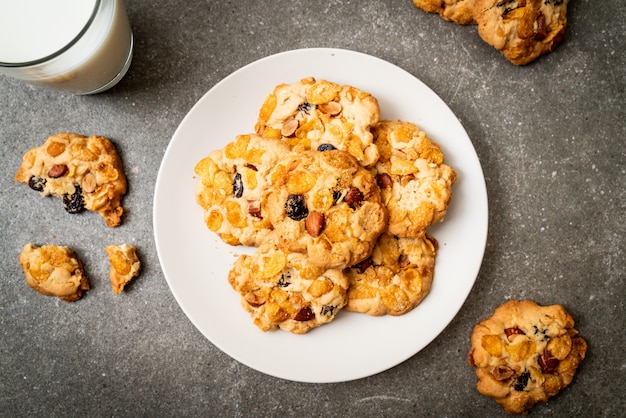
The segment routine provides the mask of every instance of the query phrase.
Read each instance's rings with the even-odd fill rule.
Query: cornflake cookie
[[[563,41],[567,22],[566,16],[568,0],[475,0],[473,15],[478,24],[478,33],[483,40],[497,49],[510,61],[517,65],[523,65],[529,63],[542,55],[552,51]]]
[[[413,0],[414,5],[419,8],[430,13],[435,13],[445,20],[464,25],[474,24],[476,23],[473,16],[474,0]]]
[[[387,225],[387,213],[381,202],[380,191],[371,173],[360,165],[353,156],[342,150],[293,152],[281,160],[270,173],[272,191],[268,197],[268,213],[274,229],[271,239],[284,251],[306,253],[311,263],[326,268],[343,268],[357,263],[369,256],[378,237]]]
[[[127,189],[127,183],[121,160],[114,146],[107,138],[95,135],[88,137],[72,133],[60,133],[48,138],[42,146],[30,150],[24,155],[22,163],[15,176],[15,181],[26,183],[32,189],[39,192],[43,196],[51,195],[62,199],[65,210],[72,214],[80,212],[84,208],[99,213],[111,228],[120,225],[123,212],[121,201]]]
[[[381,190],[382,200],[389,212],[388,232],[399,237],[414,238],[423,236],[432,224],[442,221],[446,213],[451,197],[453,184],[456,180],[456,171],[444,163],[444,156],[438,145],[430,139],[413,123],[395,120],[397,121],[383,121],[375,125],[372,130],[374,134],[374,144],[379,148],[380,158],[374,168],[377,183]]]
[[[64,246],[48,245],[39,247],[29,243],[24,246],[19,256],[19,261],[25,275],[28,285],[33,289],[46,296],[54,296],[67,302],[73,302],[81,298],[84,292],[90,288],[88,279],[84,271],[82,262],[72,250]]]
[[[273,330],[278,328],[297,334],[301,334],[332,321],[341,308],[345,306],[348,280],[340,269],[327,269],[311,264],[306,254],[296,253],[286,253],[267,243],[251,255],[243,255],[238,258],[228,276],[229,283],[241,296],[241,304],[251,315],[255,325],[264,331]]]
[[[393,315],[401,315],[410,311],[420,304],[430,290],[434,274],[435,261],[437,249],[437,241],[429,236],[418,238],[399,238],[386,232],[380,236],[371,256],[357,265],[345,271],[350,281],[346,310],[377,316],[388,314]]]
[[[204,219],[208,228],[219,235],[223,241],[231,245],[240,245],[259,246],[267,234],[272,230],[266,206],[267,195],[270,191],[267,180],[269,171],[290,149],[286,143],[277,139],[266,139],[254,134],[238,136],[223,149],[214,151],[196,165],[195,172],[199,177],[196,190],[196,200],[204,210]]]
[[[380,109],[376,98],[370,94],[348,85],[342,86],[333,82],[309,77],[292,84],[279,84],[263,103],[255,129],[258,134],[268,138],[282,138],[295,149],[316,149],[329,146],[349,152],[364,166],[371,166],[378,158],[377,148],[372,145],[372,135],[369,128],[380,119]]]
[[[492,315],[475,326],[471,338],[471,348],[468,359],[470,366],[475,366],[478,379],[477,388],[480,393],[491,397],[510,414],[524,414],[537,403],[546,401],[572,382],[578,366],[585,356],[587,348],[587,344],[574,328],[574,320],[561,305],[541,306],[530,300],[510,301],[498,307]]]
[[[141,264],[136,253],[136,249],[133,245],[123,244],[121,245],[113,245],[105,247],[105,250],[109,258],[109,261],[111,266],[109,274],[113,292],[116,294],[120,294],[123,289],[131,280],[139,275]]]

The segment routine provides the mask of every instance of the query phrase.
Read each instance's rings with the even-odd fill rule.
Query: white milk
[[[132,33],[124,5],[122,0],[0,0],[0,72],[27,82],[58,90],[81,94],[97,93],[113,86],[124,76],[132,58]]]

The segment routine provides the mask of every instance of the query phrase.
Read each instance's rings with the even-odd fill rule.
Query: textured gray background
[[[45,91],[0,76],[0,230],[0,416],[8,416],[382,416],[503,416],[502,408],[475,391],[475,375],[466,360],[472,326],[507,299],[530,298],[542,304],[561,303],[573,314],[578,329],[589,342],[589,352],[572,385],[546,404],[533,408],[533,416],[619,416],[626,409],[625,304],[625,248],[626,106],[626,7],[622,0],[571,0],[565,42],[554,52],[525,67],[515,67],[477,37],[476,28],[458,26],[416,9],[410,0],[356,1],[283,0],[248,2],[184,0],[126,0],[136,42],[134,62],[121,84],[106,93],[84,97]],[[445,331],[421,352],[391,370],[361,380],[332,384],[301,384],[269,377],[238,363],[209,343],[185,317],[169,290],[159,265],[152,234],[152,198],[158,167],[172,134],[190,108],[205,92],[230,73],[255,60],[278,52],[305,47],[339,47],[371,54],[404,68],[430,86],[451,107],[466,129],[478,153],[486,177],[490,214],[488,242],[480,274],[466,304]],[[130,178],[123,226],[108,229],[96,214],[67,215],[56,200],[44,199],[12,179],[24,152],[60,130],[103,135],[115,140]],[[69,304],[39,295],[27,287],[16,257],[25,243],[70,245],[84,261],[93,287],[80,302]],[[114,241],[136,244],[144,266],[142,275],[123,295],[114,296],[108,283],[108,265],[101,246]]]

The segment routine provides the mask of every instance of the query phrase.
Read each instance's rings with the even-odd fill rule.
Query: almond
[[[308,233],[313,237],[318,237],[323,229],[325,225],[325,221],[324,214],[320,212],[314,211],[310,213],[305,222],[305,227]]]

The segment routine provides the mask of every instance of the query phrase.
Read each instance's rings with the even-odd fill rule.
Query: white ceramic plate
[[[290,380],[306,382],[339,382],[366,377],[391,368],[417,353],[441,333],[458,312],[472,288],[480,267],[486,242],[488,213],[486,189],[480,164],[469,137],[453,113],[435,93],[409,73],[383,60],[352,51],[333,49],[301,49],[277,54],[252,63],[231,74],[206,93],[188,113],[176,131],[165,153],[156,182],[153,219],[157,251],[164,274],[173,294],[185,314],[210,342],[239,362],[266,374]],[[212,150],[222,148],[239,134],[252,132],[264,99],[277,84],[294,82],[309,76],[352,85],[377,97],[383,119],[400,119],[416,123],[441,145],[447,162],[458,171],[458,179],[453,190],[453,199],[444,222],[433,227],[430,231],[440,244],[432,290],[420,306],[406,315],[397,317],[375,317],[341,311],[333,322],[303,335],[295,335],[282,331],[262,333],[240,305],[238,295],[228,284],[227,275],[237,255],[254,251],[245,247],[232,247],[222,243],[204,224],[202,211],[195,201],[194,165]]]

